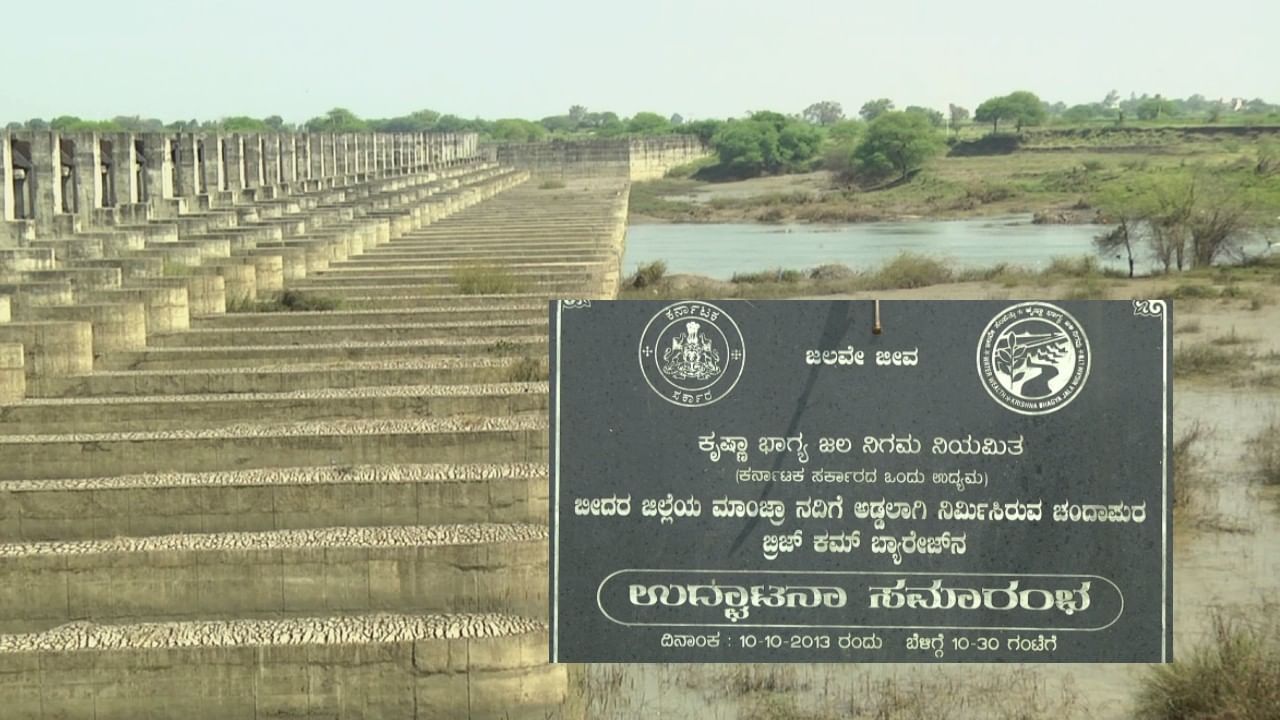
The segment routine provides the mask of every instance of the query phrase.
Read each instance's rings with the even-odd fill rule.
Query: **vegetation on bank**
[[[1192,650],[1189,655],[1168,665],[1154,666],[1142,680],[1134,716],[1140,720],[1214,720],[1225,718],[1236,720],[1273,720],[1280,711],[1280,624],[1275,601],[1270,601],[1253,611],[1230,614],[1214,610],[1210,638]]]
[[[1102,266],[1094,256],[1053,258],[1043,271],[1002,262],[989,267],[957,269],[937,258],[913,252],[902,252],[876,268],[856,269],[840,264],[827,264],[807,269],[777,268],[737,273],[727,282],[701,276],[669,273],[667,263],[659,260],[641,266],[622,282],[621,297],[631,299],[651,297],[709,299],[756,298],[837,294],[881,290],[911,289],[951,283],[982,282],[1005,287],[1061,285],[1070,289],[1085,284],[1124,281],[1126,273]],[[1280,255],[1239,266],[1201,268],[1178,275],[1159,276],[1164,285],[1155,294],[1170,301],[1243,301],[1251,311],[1272,303],[1270,296],[1244,283],[1280,286]],[[1253,340],[1231,332],[1215,338],[1209,347],[1218,351],[1222,345],[1245,345]],[[1187,369],[1195,373],[1194,364]]]

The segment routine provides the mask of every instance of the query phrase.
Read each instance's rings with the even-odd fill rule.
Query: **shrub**
[[[1205,720],[1230,718],[1234,720],[1265,720],[1275,718],[1280,707],[1280,625],[1275,618],[1275,607],[1265,607],[1253,617],[1242,613],[1228,617],[1218,610],[1212,617],[1212,632],[1208,641],[1195,649],[1184,659],[1168,665],[1155,666],[1143,679],[1136,706],[1136,717],[1140,720]]]
[[[1280,485],[1280,422],[1273,420],[1261,431],[1248,441],[1249,451],[1249,457],[1263,482],[1269,485]]]
[[[538,186],[539,189],[547,190],[556,189],[563,189],[567,186],[564,181],[557,179],[545,179]]]
[[[951,270],[947,265],[937,259],[909,252],[903,252],[896,256],[882,267],[871,277],[868,289],[909,289],[951,282],[953,278]]]
[[[456,268],[452,274],[452,281],[457,286],[459,294],[470,295],[511,294],[520,291],[521,285],[517,280],[507,269],[495,266],[483,265],[475,265]]]
[[[524,356],[508,367],[506,376],[507,382],[520,383],[543,381],[547,380],[547,370],[542,361],[532,357]]]
[[[1251,358],[1242,352],[1224,350],[1209,344],[1184,345],[1177,348],[1174,354],[1174,367],[1175,375],[1208,375],[1227,374],[1235,371],[1248,369],[1252,364]]]
[[[1078,257],[1056,257],[1052,258],[1048,267],[1041,273],[1045,276],[1052,276],[1081,278],[1097,276],[1102,274],[1098,259],[1092,256],[1082,256]]]
[[[667,268],[665,261],[661,260],[656,260],[652,262],[639,267],[629,283],[633,286],[631,287],[640,288],[650,287],[657,284],[666,274]]]
[[[793,283],[798,282],[804,278],[803,271],[788,269],[779,269],[767,270],[749,273],[735,273],[730,280],[735,284],[752,283],[779,282]]]

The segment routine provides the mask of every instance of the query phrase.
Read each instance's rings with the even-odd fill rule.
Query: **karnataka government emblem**
[[[653,317],[643,331],[639,347],[639,361],[644,378],[651,389],[670,403],[687,407],[697,407],[711,404],[722,398],[736,385],[744,367],[745,353],[742,335],[734,320],[718,307],[702,301],[685,301],[668,306]]]
[[[1003,311],[987,325],[980,338],[977,351],[977,366],[984,388],[992,398],[1012,411],[1027,415],[1042,415],[1060,410],[1078,396],[1090,373],[1091,355],[1087,336],[1077,321],[1062,309],[1048,303],[1027,302],[1015,305]]]

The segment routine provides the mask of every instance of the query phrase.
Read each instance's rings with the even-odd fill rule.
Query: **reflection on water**
[[[693,273],[727,281],[736,272],[753,272],[772,268],[803,269],[836,262],[859,270],[874,267],[904,250],[943,258],[956,268],[989,267],[1003,262],[1042,270],[1052,258],[1096,255],[1091,242],[1105,228],[1095,225],[1032,225],[1029,216],[1013,216],[991,219],[944,221],[903,221],[832,226],[733,224],[651,224],[629,226],[622,270],[629,275],[640,265],[659,260],[666,262],[669,273]],[[1127,260],[1117,256],[1099,259],[1104,266],[1127,271]],[[1137,270],[1144,273],[1155,269],[1149,259],[1141,258]]]
[[[588,689],[594,698],[588,715],[593,718],[708,718],[744,720],[763,694],[750,689],[774,689],[774,701],[802,710],[863,708],[866,716],[876,716],[877,702],[898,708],[896,717],[938,716],[940,710],[952,717],[1130,717],[1130,704],[1145,666],[1112,664],[1049,665],[800,665],[588,665]],[[1186,527],[1180,520],[1174,530],[1174,600],[1175,658],[1185,658],[1208,634],[1210,609],[1248,606],[1280,592],[1280,492],[1252,483],[1244,460],[1247,441],[1278,414],[1275,394],[1188,388],[1175,389],[1174,427],[1176,434],[1197,420],[1213,431],[1207,440],[1205,474],[1215,483],[1207,513],[1219,515],[1223,530]]]

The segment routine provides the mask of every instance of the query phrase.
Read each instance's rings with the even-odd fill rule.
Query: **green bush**
[[[903,252],[881,267],[869,280],[868,289],[907,289],[947,283],[954,279],[951,269],[940,260],[910,252]]]

